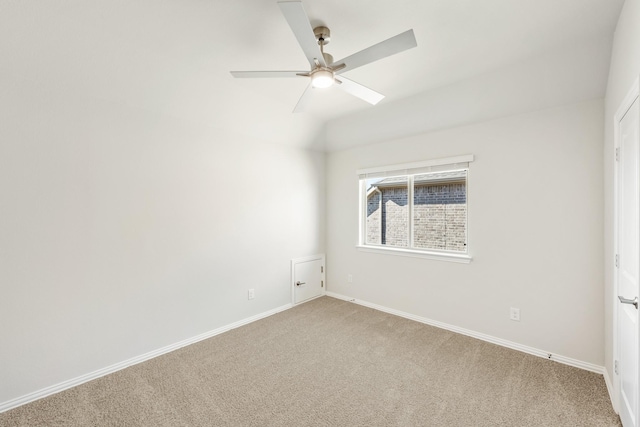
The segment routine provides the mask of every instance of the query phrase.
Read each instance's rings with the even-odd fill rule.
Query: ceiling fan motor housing
[[[319,26],[313,29],[316,39],[320,45],[325,45],[329,43],[330,41],[330,29],[324,26]]]

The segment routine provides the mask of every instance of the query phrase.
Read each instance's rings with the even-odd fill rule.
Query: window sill
[[[433,252],[405,249],[369,246],[361,245],[357,245],[356,247],[359,251],[372,253],[376,253],[399,256],[429,259],[467,264],[471,262],[472,257],[466,254],[458,254],[437,252]]]

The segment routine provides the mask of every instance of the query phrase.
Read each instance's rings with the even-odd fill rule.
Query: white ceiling
[[[121,108],[139,108],[271,141],[310,146],[319,138],[325,123],[370,109],[389,107],[393,102],[505,67],[548,52],[580,46],[590,40],[610,40],[624,0],[307,0],[303,2],[313,25],[324,24],[332,30],[332,39],[326,50],[337,60],[413,27],[419,47],[348,72],[344,75],[387,96],[378,106],[371,106],[338,90],[316,91],[309,113],[290,113],[307,84],[306,79],[233,79],[229,70],[303,70],[309,66],[275,0],[200,1],[192,0],[70,1],[0,1],[0,90],[4,92],[4,102],[20,93],[30,92],[35,100],[39,91],[59,98],[61,102],[105,101]]]

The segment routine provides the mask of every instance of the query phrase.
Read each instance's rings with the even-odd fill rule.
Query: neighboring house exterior
[[[466,250],[467,201],[466,196],[466,171],[447,172],[414,175],[413,213],[413,247],[418,248],[461,252]],[[366,243],[399,247],[410,247],[409,232],[408,181],[406,176],[383,179],[371,185],[367,190]]]

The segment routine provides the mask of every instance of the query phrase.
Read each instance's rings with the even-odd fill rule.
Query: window
[[[467,202],[469,162],[473,161],[472,155],[378,168],[358,170],[360,182],[360,231],[359,248],[365,250],[441,259],[451,259],[463,262],[469,262],[467,235],[468,206]]]

